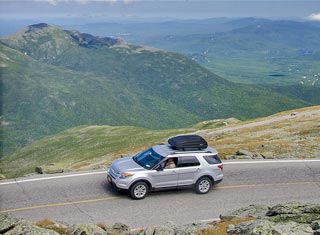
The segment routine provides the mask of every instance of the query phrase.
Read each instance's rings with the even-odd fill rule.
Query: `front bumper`
[[[125,179],[115,178],[113,177],[109,174],[108,173],[106,181],[107,180],[108,184],[109,183],[117,189],[119,189],[128,190],[130,186],[131,181],[127,179]]]

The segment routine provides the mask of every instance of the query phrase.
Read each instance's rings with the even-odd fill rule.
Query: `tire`
[[[210,178],[206,177],[202,177],[196,182],[195,186],[195,190],[197,194],[204,194],[208,193],[211,189],[212,185],[212,180]]]
[[[130,189],[130,195],[132,199],[136,200],[140,200],[145,198],[149,191],[149,185],[144,182],[136,182]]]

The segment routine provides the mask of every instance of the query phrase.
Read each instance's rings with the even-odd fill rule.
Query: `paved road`
[[[191,190],[183,190],[151,193],[145,200],[136,201],[132,200],[126,195],[118,194],[104,181],[105,173],[100,171],[96,172],[82,173],[75,176],[65,175],[45,176],[37,176],[13,180],[1,181],[0,186],[1,212],[8,211],[16,216],[35,221],[46,218],[71,223],[106,223],[123,222],[133,227],[137,227],[162,224],[169,220],[177,224],[184,224],[194,221],[218,218],[220,214],[253,204],[264,204],[273,205],[278,203],[290,201],[313,202],[320,203],[320,160],[292,162],[285,161],[271,162],[267,161],[231,162],[225,161],[225,177],[223,182],[206,195],[197,195]]]

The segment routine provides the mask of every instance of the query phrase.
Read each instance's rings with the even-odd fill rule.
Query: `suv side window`
[[[194,156],[186,156],[182,157],[179,157],[178,160],[178,166],[177,166],[178,168],[182,167],[186,167],[199,166],[200,164],[199,160]]]
[[[207,163],[211,165],[216,164],[220,164],[221,162],[221,161],[218,156],[219,155],[206,155],[208,156],[203,156],[203,157],[207,162]]]

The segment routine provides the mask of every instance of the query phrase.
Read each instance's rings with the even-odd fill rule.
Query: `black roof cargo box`
[[[181,135],[179,136],[171,137],[168,141],[172,148],[176,150],[188,151],[197,150],[202,150],[207,148],[208,146],[207,141],[200,136],[196,135]]]

